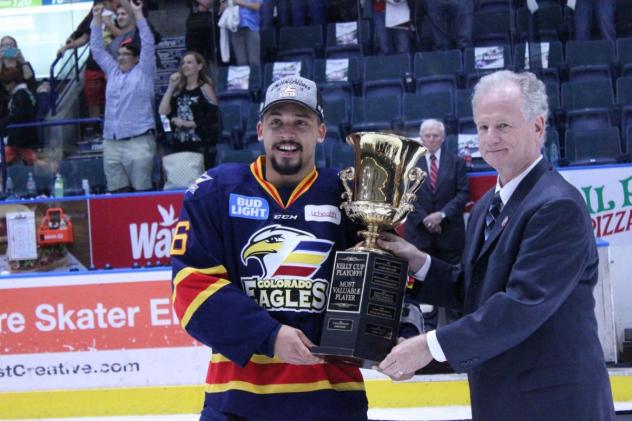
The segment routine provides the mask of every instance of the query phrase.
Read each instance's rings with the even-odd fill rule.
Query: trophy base
[[[350,365],[365,368],[371,368],[379,364],[380,361],[376,361],[360,357],[354,355],[354,350],[350,348],[344,348],[328,346],[316,346],[311,349],[312,354],[324,358],[326,362],[330,363]]]
[[[340,251],[336,252],[326,311],[324,317],[320,345],[312,348],[312,353],[323,357],[328,361],[369,368],[383,360],[396,343],[407,278],[407,263],[401,259],[387,253],[370,251]]]

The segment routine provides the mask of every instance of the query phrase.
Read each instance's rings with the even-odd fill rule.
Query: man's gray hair
[[[432,126],[438,126],[440,131],[441,131],[443,137],[445,138],[445,126],[443,122],[439,120],[435,119],[426,119],[421,123],[420,128],[420,134],[422,134],[424,130]]]
[[[472,107],[474,110],[480,98],[491,90],[499,86],[508,82],[513,83],[519,87],[521,91],[523,99],[522,109],[524,117],[526,121],[531,121],[535,118],[542,115],[546,123],[549,113],[548,100],[544,83],[537,78],[533,73],[527,72],[517,73],[507,70],[501,70],[482,77],[475,86],[472,98]]]

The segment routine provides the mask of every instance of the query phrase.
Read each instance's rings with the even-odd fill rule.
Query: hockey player
[[[357,367],[326,363],[312,354],[309,349],[319,342],[335,251],[352,246],[355,239],[347,234],[349,223],[339,209],[342,187],[334,169],[315,168],[315,146],[324,141],[326,131],[321,103],[315,82],[301,77],[286,77],[275,82],[268,88],[257,128],[258,140],[264,144],[265,154],[249,165],[225,164],[209,170],[187,190],[172,246],[174,308],[183,326],[191,336],[214,349],[206,379],[206,395],[201,420],[268,420],[366,420],[368,407],[362,376]]]

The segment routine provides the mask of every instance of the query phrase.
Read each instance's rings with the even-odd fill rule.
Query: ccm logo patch
[[[259,220],[267,220],[269,215],[269,204],[265,199],[258,197],[252,197],[235,194],[230,194],[229,203],[229,216],[234,217]]]
[[[330,222],[339,225],[341,222],[341,215],[340,211],[337,207],[330,205],[307,205],[305,208],[305,221]]]

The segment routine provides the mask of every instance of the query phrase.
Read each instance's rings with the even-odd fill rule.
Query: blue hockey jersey
[[[301,329],[314,344],[319,342],[335,251],[348,248],[346,231],[347,221],[339,208],[342,187],[335,171],[327,169],[313,170],[293,191],[285,203],[276,188],[264,179],[265,157],[261,156],[250,165],[228,164],[209,170],[186,193],[171,252],[173,268],[173,304],[182,325],[194,338],[214,349],[206,380],[206,405],[218,411],[271,420],[366,419],[367,403],[362,377],[359,368],[337,364],[293,365],[284,363],[273,357],[273,334],[284,324]]]

